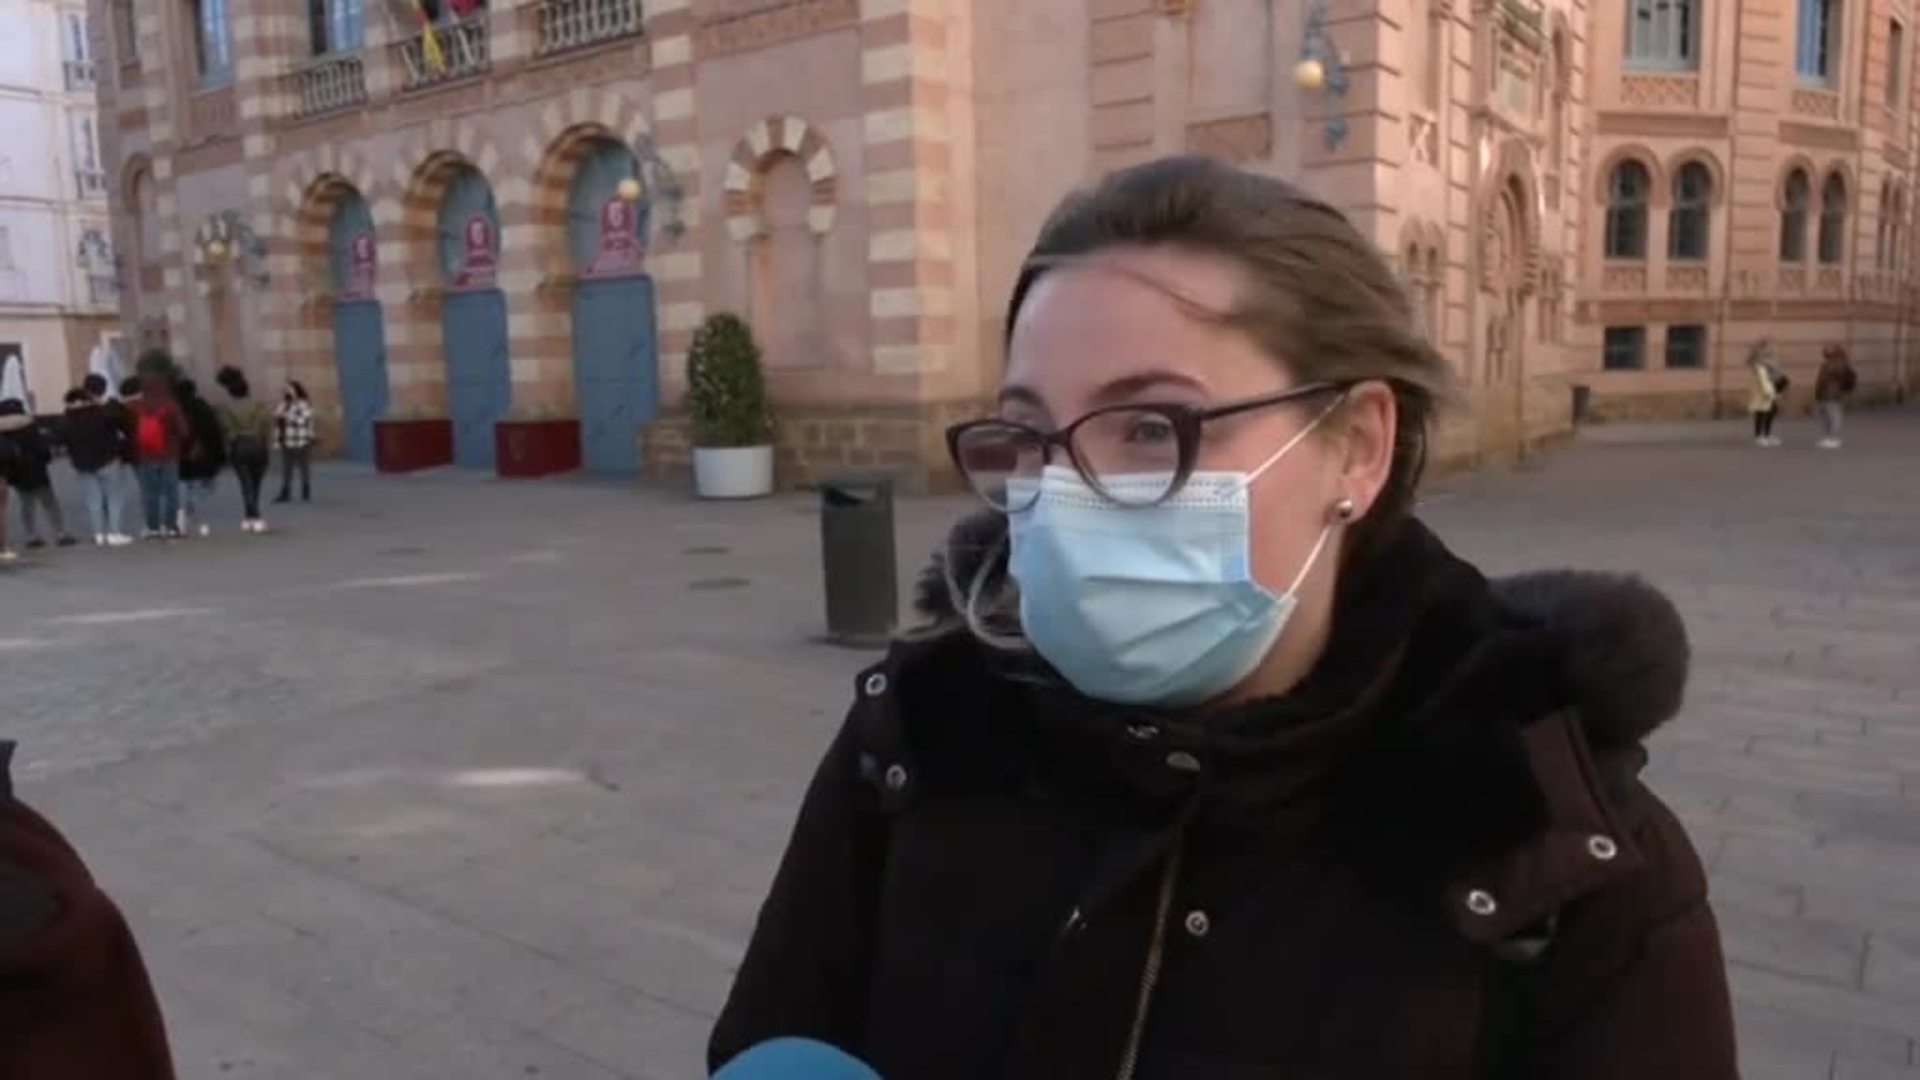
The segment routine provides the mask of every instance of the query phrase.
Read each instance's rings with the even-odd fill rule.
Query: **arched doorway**
[[[578,278],[571,300],[572,342],[576,396],[582,443],[582,464],[589,472],[631,475],[639,470],[638,431],[657,413],[658,393],[654,283],[644,272],[649,204],[632,151],[616,141],[596,140],[579,162],[569,193],[567,226],[569,253]],[[630,179],[639,197],[630,201],[620,193],[621,183]]]
[[[447,401],[453,432],[455,464],[490,469],[495,466],[495,424],[506,416],[512,404],[505,297],[497,287],[500,228],[498,210],[489,183],[476,169],[458,165],[447,185],[438,214],[439,259],[447,291],[441,306],[443,351],[447,370]]]
[[[387,414],[389,402],[386,342],[382,309],[374,291],[377,268],[376,239],[370,209],[360,193],[348,187],[337,202],[328,224],[329,271],[335,295],[331,314],[342,421],[343,454],[352,461],[371,461],[373,457],[373,423]]]
[[[1524,379],[1529,332],[1526,317],[1530,252],[1526,191],[1517,177],[1510,176],[1500,187],[1489,212],[1485,248],[1487,290],[1491,295],[1482,382],[1482,429],[1485,451],[1497,456],[1524,454],[1526,437]]]

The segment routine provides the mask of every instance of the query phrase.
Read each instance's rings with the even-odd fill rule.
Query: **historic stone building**
[[[702,318],[723,309],[746,315],[764,347],[789,483],[841,466],[885,466],[937,480],[945,424],[983,408],[999,371],[1004,302],[1020,256],[1059,195],[1106,169],[1170,152],[1203,151],[1296,179],[1340,205],[1402,265],[1424,324],[1457,365],[1473,409],[1448,424],[1443,450],[1455,458],[1503,457],[1569,430],[1576,396],[1597,412],[1700,412],[1716,387],[1732,401],[1747,345],[1770,333],[1795,364],[1826,339],[1851,342],[1874,389],[1891,390],[1904,341],[1911,85],[1900,70],[1903,6],[1823,0],[1640,0],[1595,8],[1565,0],[1396,0],[1386,5],[1258,0],[446,0],[430,44],[398,0],[93,0],[114,52],[105,100],[128,325],[144,342],[165,341],[201,371],[229,361],[314,388],[346,452],[366,454],[372,418],[449,417],[460,461],[487,465],[497,422],[578,417],[590,468],[671,472],[686,462],[683,353]]]
[[[59,412],[63,395],[110,349],[119,332],[116,268],[108,221],[107,184],[96,115],[94,41],[85,0],[0,0],[0,113],[0,278],[0,397],[23,396],[38,412]]]
[[[1909,4],[1903,0],[1777,0],[1767,3],[1702,0],[1629,0],[1626,18],[1597,21],[1591,38],[1597,62],[1591,84],[1590,170],[1579,198],[1594,210],[1584,228],[1573,337],[1599,410],[1616,414],[1706,415],[1715,407],[1745,408],[1745,356],[1756,342],[1770,337],[1806,393],[1822,344],[1847,344],[1870,395],[1884,396],[1916,380],[1911,196],[1917,157]]]

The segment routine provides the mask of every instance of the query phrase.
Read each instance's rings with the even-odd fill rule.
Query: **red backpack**
[[[162,412],[158,409],[142,409],[138,414],[134,439],[136,452],[140,458],[146,459],[162,457],[167,453],[169,445],[167,426]]]

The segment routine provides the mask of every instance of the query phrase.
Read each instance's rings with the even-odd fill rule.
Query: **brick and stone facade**
[[[330,406],[335,390],[327,223],[343,197],[365,199],[379,238],[376,296],[385,312],[392,411],[428,417],[448,408],[436,213],[451,175],[477,169],[497,199],[514,410],[548,416],[575,410],[569,186],[594,146],[645,144],[678,185],[677,229],[647,238],[657,334],[657,410],[635,433],[648,472],[674,474],[690,457],[680,406],[690,336],[709,312],[741,311],[761,338],[775,402],[783,479],[802,484],[842,466],[895,468],[916,484],[942,482],[944,425],[986,407],[1000,370],[1005,298],[1027,244],[1059,196],[1105,170],[1167,153],[1203,152],[1296,180],[1342,207],[1402,267],[1421,320],[1455,365],[1473,408],[1448,422],[1441,447],[1455,461],[1509,456],[1568,431],[1577,390],[1599,415],[1697,415],[1729,400],[1747,347],[1766,335],[1799,367],[1827,340],[1851,345],[1872,393],[1893,394],[1911,343],[1912,83],[1903,66],[1905,0],[1837,6],[1826,85],[1795,78],[1794,7],[1673,0],[1660,17],[1689,19],[1672,63],[1650,68],[1621,11],[1557,0],[569,0],[499,0],[446,35],[461,51],[451,74],[423,75],[417,33],[372,9],[359,48],[315,55],[300,4],[231,0],[232,80],[204,87],[194,79],[195,0],[140,3],[129,21],[112,17],[124,0],[95,0],[102,26],[136,26],[141,46],[104,90],[122,251],[134,253],[125,320],[146,341],[166,340],[197,369],[228,361],[303,379]],[[1819,197],[1830,175],[1845,186],[1842,258],[1818,259],[1818,205],[1807,210],[1804,264],[1780,263],[1783,178],[1798,161]],[[242,221],[259,237],[259,252],[209,260],[203,237],[213,221]],[[1684,169],[1690,186],[1688,257],[1669,257],[1673,192]],[[1631,160],[1646,205],[1610,215],[1615,169]],[[1634,258],[1609,257],[1609,218],[1642,228]],[[579,41],[584,11],[603,29]]]

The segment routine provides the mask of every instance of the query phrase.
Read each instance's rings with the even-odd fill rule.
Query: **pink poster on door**
[[[350,242],[348,276],[342,293],[343,299],[367,299],[373,296],[376,282],[377,264],[376,246],[373,234],[369,230],[354,234]]]
[[[598,251],[585,271],[585,276],[596,277],[638,273],[644,268],[645,252],[638,235],[635,218],[637,212],[633,204],[615,195],[604,203],[599,214]]]
[[[491,218],[483,212],[475,211],[468,216],[463,227],[462,259],[459,272],[455,275],[454,286],[458,288],[475,288],[492,286],[495,282],[498,268],[496,231]]]

